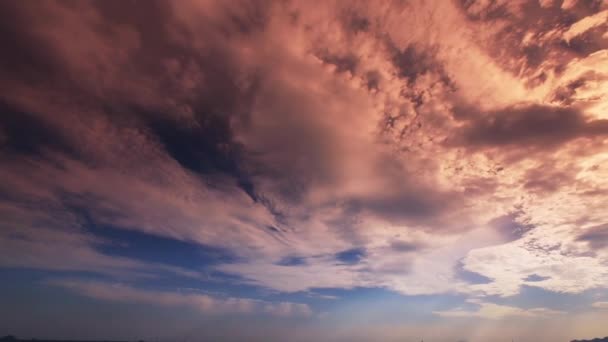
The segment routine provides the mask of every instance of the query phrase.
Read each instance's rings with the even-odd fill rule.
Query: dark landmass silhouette
[[[19,339],[11,335],[0,338],[0,342],[130,342],[128,341],[123,341],[101,340],[62,340],[40,339],[31,339],[27,340],[23,339]],[[603,338],[597,338],[589,340],[573,340],[569,342],[608,342],[608,336]],[[136,342],[145,342],[140,340]],[[129,341],[132,342],[134,341]]]
[[[9,335],[1,338],[0,337],[0,342],[135,342],[133,341],[124,341],[102,340],[68,340],[60,339],[62,340],[48,339],[39,339],[35,338],[29,339],[21,339],[14,337],[16,336]],[[140,340],[136,342],[145,342]]]

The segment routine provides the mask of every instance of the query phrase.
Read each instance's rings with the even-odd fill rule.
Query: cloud
[[[365,258],[366,253],[365,249],[359,248],[354,248],[356,249],[352,249],[340,252],[336,254],[335,255],[335,259],[339,262],[346,264],[355,264],[360,263],[361,259]]]
[[[424,245],[419,243],[406,241],[399,240],[395,240],[390,243],[390,248],[396,251],[401,252],[414,252],[424,248],[425,247]]]
[[[457,115],[465,117],[472,117],[471,121],[462,129],[462,133],[456,135],[457,144],[471,147],[490,148],[500,147],[505,148],[512,146],[546,149],[550,149],[578,138],[592,138],[605,136],[608,132],[608,120],[587,120],[579,111],[569,108],[555,107],[536,105],[525,105],[504,109],[495,112],[483,113],[472,113],[465,109],[457,109]]]
[[[527,282],[538,282],[550,279],[550,277],[546,277],[540,276],[536,274],[532,274],[525,278],[523,280]]]
[[[516,307],[500,305],[492,303],[480,302],[479,303],[475,302],[478,306],[477,310],[472,311],[456,309],[433,312],[438,316],[452,318],[462,318],[475,317],[496,320],[503,320],[509,318],[542,318],[565,314],[565,312],[553,310],[545,308],[539,308],[523,309]]]
[[[600,249],[608,247],[608,225],[601,225],[597,226],[591,227],[587,229],[577,237],[578,240],[587,242],[594,249]]]
[[[166,273],[193,278],[202,278],[200,272],[158,263],[144,262],[123,257],[103,254],[96,248],[101,245],[112,243],[80,230],[77,217],[68,213],[63,213],[59,207],[56,211],[34,210],[16,205],[1,203],[0,209],[3,219],[1,223],[0,245],[4,251],[0,256],[0,263],[1,267],[47,269],[58,271],[92,271],[109,275],[128,277],[155,277],[159,273]]]
[[[569,29],[563,34],[563,38],[569,43],[573,38],[582,34],[594,28],[605,24],[608,20],[608,10],[605,10],[590,16],[586,17],[571,25]]]
[[[460,4],[471,24],[479,35],[477,41],[481,48],[493,57],[494,61],[530,86],[529,91],[540,90],[543,83],[551,83],[552,78],[560,74],[560,69],[571,61],[604,48],[601,37],[594,35],[568,42],[564,42],[564,32],[568,32],[570,27],[574,28],[573,33],[594,21],[594,17],[605,9],[605,4],[600,1],[581,2],[577,1],[571,2],[565,1],[561,7],[561,2],[532,1],[512,2],[499,1],[487,3],[480,2]]]
[[[533,229],[535,227],[518,221],[518,217],[521,213],[516,212],[492,219],[487,225],[494,227],[508,240],[517,240],[523,237],[525,233]]]
[[[198,276],[200,269],[186,270],[102,253],[103,240],[90,227],[124,229],[228,250],[236,259],[210,268],[238,276],[233,280],[289,293],[321,287],[380,287],[406,294],[451,293],[510,296],[524,285],[575,293],[607,284],[602,234],[608,174],[605,165],[607,54],[595,32],[596,16],[606,12],[602,4],[563,6],[555,3],[467,2],[339,3],[185,2],[116,5],[95,1],[73,5],[57,2],[3,4],[0,38],[9,46],[1,68],[0,168],[1,262],[4,267],[29,267],[57,270],[86,270],[123,277],[128,273],[172,273]]]
[[[594,302],[592,305],[593,308],[602,309],[608,309],[608,302]]]
[[[603,287],[603,283],[608,275],[601,259],[596,258],[589,254],[577,250],[586,251],[577,246],[568,230],[562,228],[561,232],[554,229],[537,228],[523,238],[503,245],[471,250],[463,261],[465,270],[478,273],[492,279],[489,283],[471,285],[472,289],[488,295],[511,296],[519,293],[521,286],[525,285],[539,287],[550,291],[566,293],[580,293],[586,290]],[[545,234],[553,234],[552,239]],[[562,240],[557,240],[557,236],[561,236]]]
[[[50,285],[62,287],[88,297],[106,301],[110,301],[151,304],[170,307],[191,307],[203,313],[216,315],[221,314],[266,314],[285,317],[296,316],[306,317],[312,315],[312,310],[305,304],[286,302],[268,302],[250,299],[229,297],[223,298],[218,298],[203,294],[193,293],[158,291],[138,289],[127,285],[98,282],[75,280],[56,279],[47,281]]]

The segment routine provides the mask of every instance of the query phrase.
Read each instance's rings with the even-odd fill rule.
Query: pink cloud
[[[216,315],[221,314],[269,314],[273,316],[291,317],[296,316],[306,317],[313,314],[312,310],[305,304],[286,302],[269,302],[244,298],[226,297],[214,297],[209,295],[196,293],[159,291],[137,289],[128,285],[97,282],[91,282],[76,280],[57,280],[47,281],[52,285],[62,287],[85,296],[101,300],[134,303],[141,303],[172,307],[191,307],[203,313]]]

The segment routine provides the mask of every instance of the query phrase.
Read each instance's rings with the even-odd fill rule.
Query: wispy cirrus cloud
[[[594,308],[601,309],[608,309],[608,302],[596,302],[592,304],[593,309]]]
[[[523,309],[515,307],[494,304],[492,303],[479,303],[478,309],[473,311],[455,309],[446,311],[438,311],[434,313],[440,316],[452,318],[470,318],[475,317],[487,319],[498,320],[509,318],[539,318],[548,317],[565,314],[565,312],[542,308]]]
[[[128,285],[89,281],[62,279],[48,280],[49,285],[62,287],[80,294],[97,299],[130,303],[141,303],[173,307],[191,307],[203,313],[215,315],[228,314],[267,314],[275,316],[301,316],[305,317],[312,315],[311,309],[305,304],[286,302],[274,303],[251,299],[230,297],[224,298],[218,298],[204,294],[147,290],[135,288]]]

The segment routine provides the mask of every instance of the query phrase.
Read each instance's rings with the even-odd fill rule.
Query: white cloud
[[[489,295],[509,296],[518,294],[522,285],[536,286],[551,291],[557,292],[578,293],[593,288],[604,287],[608,279],[608,270],[602,260],[584,253],[587,249],[571,239],[574,231],[566,226],[561,229],[540,226],[521,239],[507,244],[471,250],[463,261],[466,270],[478,273],[491,279],[491,283],[470,285],[471,291],[477,291]],[[539,281],[525,281],[528,276],[539,275],[545,278]]]

